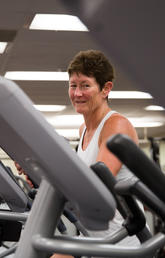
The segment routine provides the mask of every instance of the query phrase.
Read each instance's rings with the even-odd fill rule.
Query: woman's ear
[[[111,81],[107,81],[109,82],[106,82],[102,90],[103,93],[105,98],[109,96],[108,95],[110,92],[113,86],[113,83]]]

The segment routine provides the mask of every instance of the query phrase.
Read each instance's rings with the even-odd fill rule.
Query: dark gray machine
[[[18,86],[12,82],[0,77],[0,146],[12,159],[17,161],[32,179],[40,185],[39,190],[33,204],[30,214],[28,218],[15,255],[16,258],[46,258],[50,254],[55,252],[77,256],[86,255],[90,256],[115,257],[153,257],[157,249],[163,246],[165,242],[165,238],[164,234],[158,234],[141,245],[137,247],[126,247],[113,245],[119,237],[114,235],[111,239],[99,239],[53,236],[66,201],[69,200],[75,207],[79,216],[80,221],[85,225],[87,229],[96,230],[102,230],[108,228],[108,223],[114,216],[116,207],[116,203],[112,195],[91,169],[86,166],[71,149],[68,143],[61,137],[56,132],[46,121],[39,111],[33,108],[33,104]]]
[[[80,215],[80,219],[87,228],[92,229],[105,229],[108,227],[108,223],[114,216],[116,205],[113,197],[104,185],[78,157],[72,150],[70,146],[63,137],[61,137],[57,134],[52,126],[48,124],[42,114],[33,107],[33,104],[23,92],[16,84],[1,77],[0,78],[0,146],[12,159],[17,161],[32,179],[39,184],[41,181],[46,182],[42,184],[49,185],[48,190],[54,192],[56,188],[60,197],[70,201],[74,206]],[[37,216],[41,217],[44,212],[44,207],[41,207],[40,214]],[[36,206],[38,211],[42,202]],[[43,190],[46,194],[46,185]],[[56,202],[56,207],[59,205]]]
[[[0,162],[0,196],[6,203],[11,210],[15,212],[24,212],[26,209],[28,205],[28,198],[24,192],[18,184],[14,178],[3,164],[4,163]]]
[[[42,114],[33,107],[33,104],[23,92],[19,88],[16,84],[10,81],[0,78],[0,122],[1,126],[0,133],[0,146],[12,159],[17,161],[27,173],[30,177],[39,183],[43,177],[45,178],[54,186],[81,211],[82,217],[86,226],[91,228],[94,227],[106,228],[109,220],[113,218],[115,207],[115,202],[112,196],[104,186],[85,164],[81,162],[76,154],[71,149],[68,143],[56,133],[52,126],[48,124]],[[97,198],[97,204],[93,201]]]

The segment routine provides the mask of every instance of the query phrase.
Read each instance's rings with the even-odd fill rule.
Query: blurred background
[[[111,108],[126,116],[136,128],[140,141],[140,148],[165,171],[165,104],[164,100],[165,86],[165,28],[165,0],[147,0],[143,1],[135,0],[24,0],[0,0],[0,75],[15,81],[34,103],[35,107],[41,111],[48,122],[52,124],[56,131],[67,139],[74,149],[78,143],[79,139],[78,128],[82,122],[82,117],[74,112],[68,97],[68,77],[66,70],[69,62],[76,53],[81,50],[93,49],[102,50],[114,66],[116,77],[113,90],[110,94],[109,101]],[[16,173],[13,161],[0,149],[0,159]],[[155,218],[148,212],[148,221],[153,232],[156,227]]]
[[[153,154],[152,146],[157,145],[162,166],[164,169],[164,144],[165,134],[164,73],[165,19],[164,13],[165,5],[165,0],[148,0],[142,1],[132,0],[48,0],[0,0],[0,75],[15,81],[30,98],[33,102],[37,109],[41,110],[45,117],[54,127],[59,134],[67,138],[73,147],[79,142],[78,128],[82,121],[82,117],[76,114],[70,104],[68,96],[68,77],[66,70],[69,62],[76,53],[81,50],[96,49],[103,51],[115,67],[116,77],[113,90],[110,94],[109,101],[112,108],[126,116],[136,128],[140,141],[140,145],[149,155]]]

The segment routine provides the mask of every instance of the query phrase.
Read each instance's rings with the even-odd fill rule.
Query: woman
[[[70,63],[68,68],[69,78],[69,89],[68,91],[71,102],[76,112],[82,114],[84,118],[84,122],[81,126],[79,131],[80,133],[80,140],[77,153],[82,160],[89,166],[99,161],[103,161],[118,180],[131,178],[133,176],[129,170],[107,149],[106,144],[108,138],[115,134],[119,133],[128,135],[137,145],[138,143],[138,139],[137,134],[131,123],[124,116],[110,109],[108,102],[108,96],[113,86],[114,72],[111,64],[101,51],[89,50],[87,51],[82,51],[77,54]],[[108,231],[95,231],[89,233],[95,237],[104,237],[112,234],[122,227],[123,220],[118,211],[117,210],[114,219],[110,222]],[[132,237],[128,237],[117,244],[135,246],[139,244],[139,240],[134,236]],[[54,254],[52,258],[62,257],[62,255]]]
[[[69,78],[69,96],[72,104],[76,111],[84,116],[84,122],[80,128],[80,140],[77,153],[84,162],[89,166],[99,161],[103,161],[110,170],[117,178],[117,180],[126,179],[133,176],[130,171],[123,166],[119,160],[107,149],[106,144],[108,138],[113,135],[119,133],[128,135],[137,145],[138,143],[138,138],[135,130],[127,118],[111,109],[108,104],[108,96],[113,86],[114,72],[111,64],[102,52],[94,50],[80,51],[70,63],[68,68]],[[110,230],[103,232],[93,232],[92,236],[105,236],[105,234],[112,234],[119,228],[120,228],[123,221],[118,212],[114,219],[110,224]],[[134,238],[135,239],[127,239],[126,243],[131,242],[131,246],[133,243],[138,244],[138,240]]]
[[[113,135],[119,133],[128,135],[137,145],[138,143],[138,138],[135,130],[127,118],[113,110],[109,107],[108,100],[108,96],[113,86],[114,72],[111,64],[102,52],[94,50],[88,50],[86,51],[82,51],[77,54],[70,63],[68,67],[69,81],[69,89],[68,91],[71,102],[76,112],[82,114],[84,118],[84,122],[80,128],[80,140],[77,153],[84,162],[89,166],[99,161],[103,161],[113,174],[118,180],[131,178],[133,176],[129,170],[107,149],[106,144],[108,138]],[[112,234],[121,227],[123,220],[117,210],[114,219],[110,222],[109,229],[105,231],[100,231],[90,232],[92,236],[104,237]],[[138,245],[139,243],[138,239],[134,236],[125,238],[120,244],[125,245]],[[65,257],[67,255],[61,255],[55,254],[50,258]]]

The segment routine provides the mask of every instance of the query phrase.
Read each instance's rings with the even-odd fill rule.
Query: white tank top
[[[85,150],[82,149],[82,145],[84,136],[86,129],[86,127],[84,127],[80,140],[77,153],[78,153],[78,156],[89,166],[95,163],[99,150],[98,142],[100,134],[105,122],[112,114],[117,113],[116,111],[111,111],[107,113],[100,123],[95,132],[90,142]]]
[[[82,149],[82,145],[84,136],[86,129],[86,127],[84,127],[80,140],[77,152],[78,156],[89,166],[95,163],[96,163],[97,155],[98,155],[99,147],[98,142],[100,134],[105,122],[109,117],[115,113],[118,113],[115,111],[109,111],[105,116],[100,123],[95,132],[90,142],[85,150]],[[114,218],[109,224],[109,229],[104,231],[89,231],[90,235],[94,237],[104,237],[108,235],[110,235],[117,231],[119,229],[120,229],[123,222],[123,219],[117,210]],[[117,180],[126,180],[133,177],[133,175],[123,164],[122,166],[116,177]],[[124,240],[120,241],[120,245],[125,244],[132,246],[135,246],[139,244],[139,242],[135,235],[132,237],[126,237]]]
[[[106,120],[110,118],[110,116],[117,112],[112,110],[107,113],[98,126],[90,142],[85,150],[82,149],[82,145],[84,136],[86,129],[85,125],[80,139],[80,140],[77,152],[78,156],[89,166],[95,163],[96,163],[97,156],[99,151],[99,147],[98,143],[100,134]],[[132,177],[134,175],[123,165],[118,173],[116,177],[117,180],[124,180]]]

